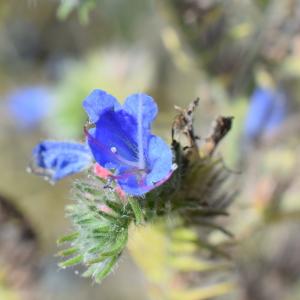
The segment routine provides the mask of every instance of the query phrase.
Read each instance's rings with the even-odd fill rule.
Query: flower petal
[[[136,93],[138,94],[133,94],[127,97],[123,106],[124,110],[125,110],[132,115],[138,120],[141,120],[144,129],[150,129],[151,125],[151,124],[154,120],[158,112],[158,108],[157,105],[153,99],[153,98],[146,94],[140,93]]]
[[[161,181],[169,176],[170,172],[172,172],[172,152],[169,146],[158,136],[152,135],[149,141],[148,150],[148,156],[147,158],[151,171],[146,178],[146,184],[150,186],[157,182]]]
[[[82,144],[73,142],[65,142],[47,141],[43,141],[36,146],[33,150],[33,158],[35,166],[40,168],[44,171],[43,175],[49,176],[52,181],[56,181],[66,176],[82,171],[90,166],[92,162],[92,156],[90,151],[87,145]]]
[[[124,176],[117,179],[118,183],[125,192],[130,195],[135,196],[141,196],[153,189],[164,183],[170,176],[172,172],[172,153],[170,147],[159,137],[151,135],[149,142],[148,155],[147,160],[148,162],[147,166],[151,169],[150,173],[144,173],[143,178],[133,172],[128,176]]]
[[[150,133],[151,124],[157,115],[158,109],[156,104],[152,98],[146,94],[138,93],[139,94],[134,94],[130,96],[126,99],[123,107],[125,111],[126,111],[136,118],[137,122],[137,137],[136,137],[138,148],[138,163],[140,169],[144,169],[146,164],[145,160],[144,151],[147,147],[148,138]]]
[[[41,86],[32,86],[18,89],[14,91],[8,95],[8,108],[9,112],[14,119],[17,125],[21,129],[32,129],[50,113],[51,109],[51,94],[49,90],[45,87]]]
[[[257,88],[252,95],[245,123],[245,133],[248,138],[255,138],[259,136],[262,132],[272,111],[274,94],[273,90],[269,89]]]
[[[92,92],[83,102],[83,106],[85,110],[88,115],[91,122],[95,123],[98,121],[100,114],[107,109],[117,109],[121,107],[116,98],[102,90],[96,89],[92,91]]]
[[[102,166],[106,168],[113,168],[118,169],[122,167],[137,167],[138,156],[138,147],[136,142],[137,130],[137,123],[134,117],[123,110],[115,111],[107,110],[101,114],[100,119],[95,123],[96,127],[89,130],[88,135],[88,143],[96,161]]]
[[[132,175],[127,178],[117,180],[119,185],[126,194],[133,196],[142,196],[149,191],[155,187],[153,185],[149,186],[145,185],[145,180],[138,182],[138,180],[137,176],[133,175]]]
[[[287,111],[287,104],[288,100],[286,95],[284,92],[280,91],[276,91],[274,94],[274,102],[272,112],[264,129],[266,134],[271,134],[275,131],[279,129],[280,126],[284,121],[286,117]]]

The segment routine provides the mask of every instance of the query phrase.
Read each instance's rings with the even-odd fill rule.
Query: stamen
[[[112,153],[116,153],[117,152],[117,148],[115,147],[111,147],[111,151]]]
[[[179,166],[175,163],[173,163],[171,167],[171,171],[175,171],[178,167]]]

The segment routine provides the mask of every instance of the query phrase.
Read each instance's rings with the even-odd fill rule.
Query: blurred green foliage
[[[80,138],[83,133],[82,125],[86,120],[86,116],[82,107],[82,102],[94,88],[100,86],[105,90],[114,90],[114,96],[120,99],[124,99],[129,94],[135,91],[140,90],[140,91],[149,89],[153,76],[154,67],[151,63],[151,57],[147,53],[141,54],[135,49],[118,49],[115,47],[108,47],[107,50],[96,51],[79,62],[74,61],[69,63],[63,75],[64,80],[57,86],[56,95],[56,113],[53,117],[50,129],[54,135],[66,138]],[[115,90],[116,85],[119,88]]]

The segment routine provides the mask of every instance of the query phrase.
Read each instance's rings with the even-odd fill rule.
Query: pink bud
[[[115,190],[118,195],[119,196],[121,200],[126,200],[126,194],[123,189],[119,186],[117,186]]]
[[[99,210],[106,213],[111,213],[112,212],[111,208],[110,208],[106,205],[105,204],[101,204],[100,206],[99,204]]]
[[[108,178],[113,175],[112,174],[111,172],[100,165],[96,163],[94,166],[94,173],[99,177],[104,179],[108,179]]]

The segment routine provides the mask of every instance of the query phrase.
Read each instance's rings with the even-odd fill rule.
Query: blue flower
[[[51,96],[49,92],[45,87],[39,86],[33,86],[31,87],[25,87],[14,91],[8,95],[8,108],[9,112],[13,117],[15,122],[20,128],[27,129],[32,128],[37,125],[44,118],[49,114],[51,103]]]
[[[114,175],[113,177],[125,192],[130,195],[142,195],[164,182],[169,177],[172,172],[172,152],[168,145],[159,137],[151,134],[151,125],[155,118],[158,112],[157,105],[151,97],[143,93],[130,95],[122,107],[114,97],[101,90],[95,90],[84,100],[83,105],[88,115],[91,122],[96,126],[86,130],[87,140],[91,151],[97,163],[104,167],[113,171]]]
[[[33,159],[34,167],[33,169],[35,172],[45,176],[53,182],[55,182],[66,176],[82,171],[90,166],[93,162],[93,158],[90,151],[88,146],[86,145],[74,142],[61,142],[45,140],[38,144],[33,150]]]
[[[93,128],[85,129],[87,137],[87,145],[71,142],[43,141],[34,148],[33,155],[35,170],[48,177],[54,182],[64,177],[81,171],[91,166],[94,159],[101,167],[111,170],[109,178],[116,180],[118,185],[128,194],[140,196],[158,186],[168,179],[172,173],[172,152],[168,145],[159,137],[151,134],[151,125],[157,114],[157,106],[150,96],[143,94],[135,94],[128,97],[122,107],[112,95],[100,90],[94,90],[84,101],[83,105],[89,117],[90,121],[94,124]]]
[[[258,88],[252,93],[250,104],[245,123],[244,131],[247,138],[251,140],[257,139],[257,138],[271,134],[278,129],[285,119],[286,115],[286,107],[287,101],[286,96],[282,91],[265,88]]]

